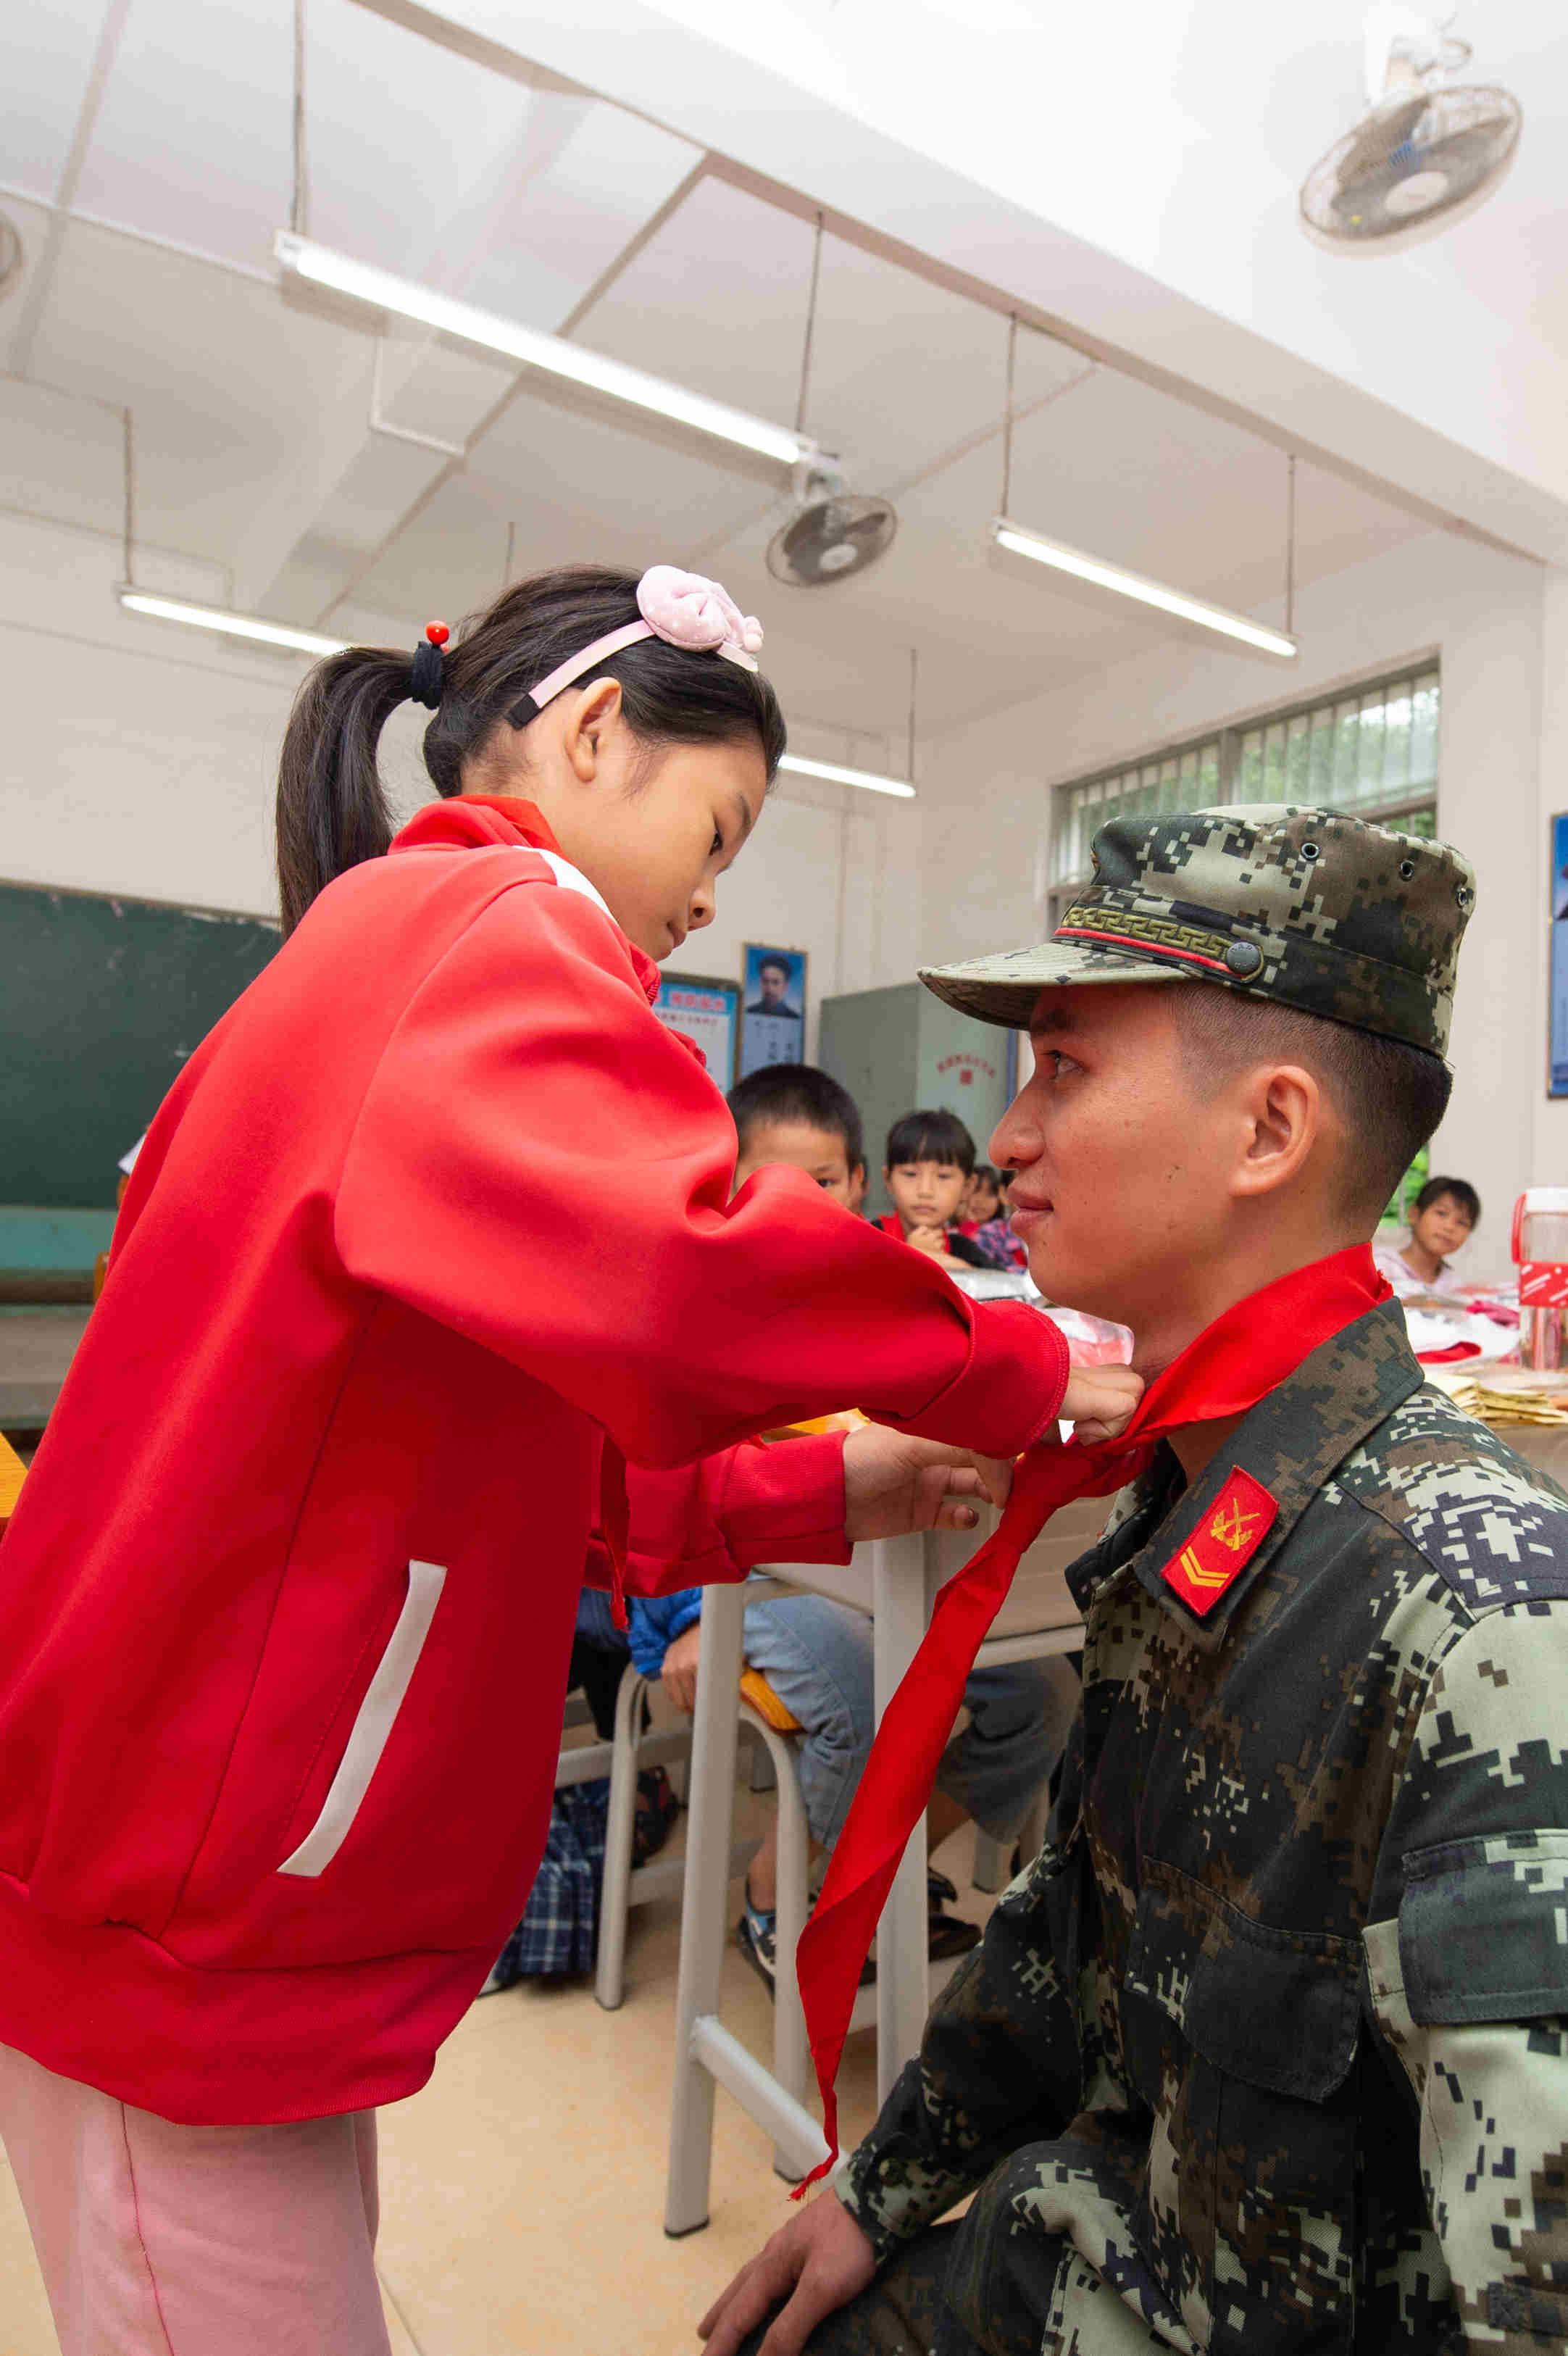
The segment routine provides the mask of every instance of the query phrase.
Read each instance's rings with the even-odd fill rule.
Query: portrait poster
[[[741,991],[733,981],[721,979],[667,973],[663,979],[652,1010],[662,1023],[693,1040],[703,1052],[709,1074],[725,1092],[735,1083]]]
[[[1550,1018],[1548,1093],[1552,1097],[1568,1096],[1568,814],[1559,814],[1551,820]]]
[[[742,1010],[739,1074],[741,1077],[766,1066],[805,1060],[806,962],[805,952],[747,944],[743,952],[741,997]]]

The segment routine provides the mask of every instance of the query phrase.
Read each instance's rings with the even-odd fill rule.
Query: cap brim
[[[978,1020],[1002,1027],[1028,1029],[1041,991],[1047,987],[1184,982],[1205,979],[1178,966],[1102,948],[1088,949],[1048,941],[1039,946],[936,968],[918,969],[918,979],[946,1004]]]

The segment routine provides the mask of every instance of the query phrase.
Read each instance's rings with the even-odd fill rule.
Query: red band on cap
[[[1098,941],[1154,961],[1179,961],[1194,963],[1231,978],[1230,969],[1222,960],[1209,958],[1198,952],[1168,948],[1104,931],[1077,926],[1059,926],[1053,939],[1079,938]]]

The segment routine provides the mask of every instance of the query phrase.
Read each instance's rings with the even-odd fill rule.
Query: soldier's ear
[[[1312,1073],[1300,1065],[1258,1066],[1241,1078],[1243,1094],[1243,1146],[1231,1173],[1231,1193],[1237,1199],[1264,1197],[1293,1184],[1302,1174],[1324,1134],[1327,1107],[1320,1083]]]

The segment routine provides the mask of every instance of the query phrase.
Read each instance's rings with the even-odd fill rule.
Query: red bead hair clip
[[[425,636],[429,642],[438,649],[444,647],[450,637],[449,626],[441,621],[432,621],[427,625]]]

